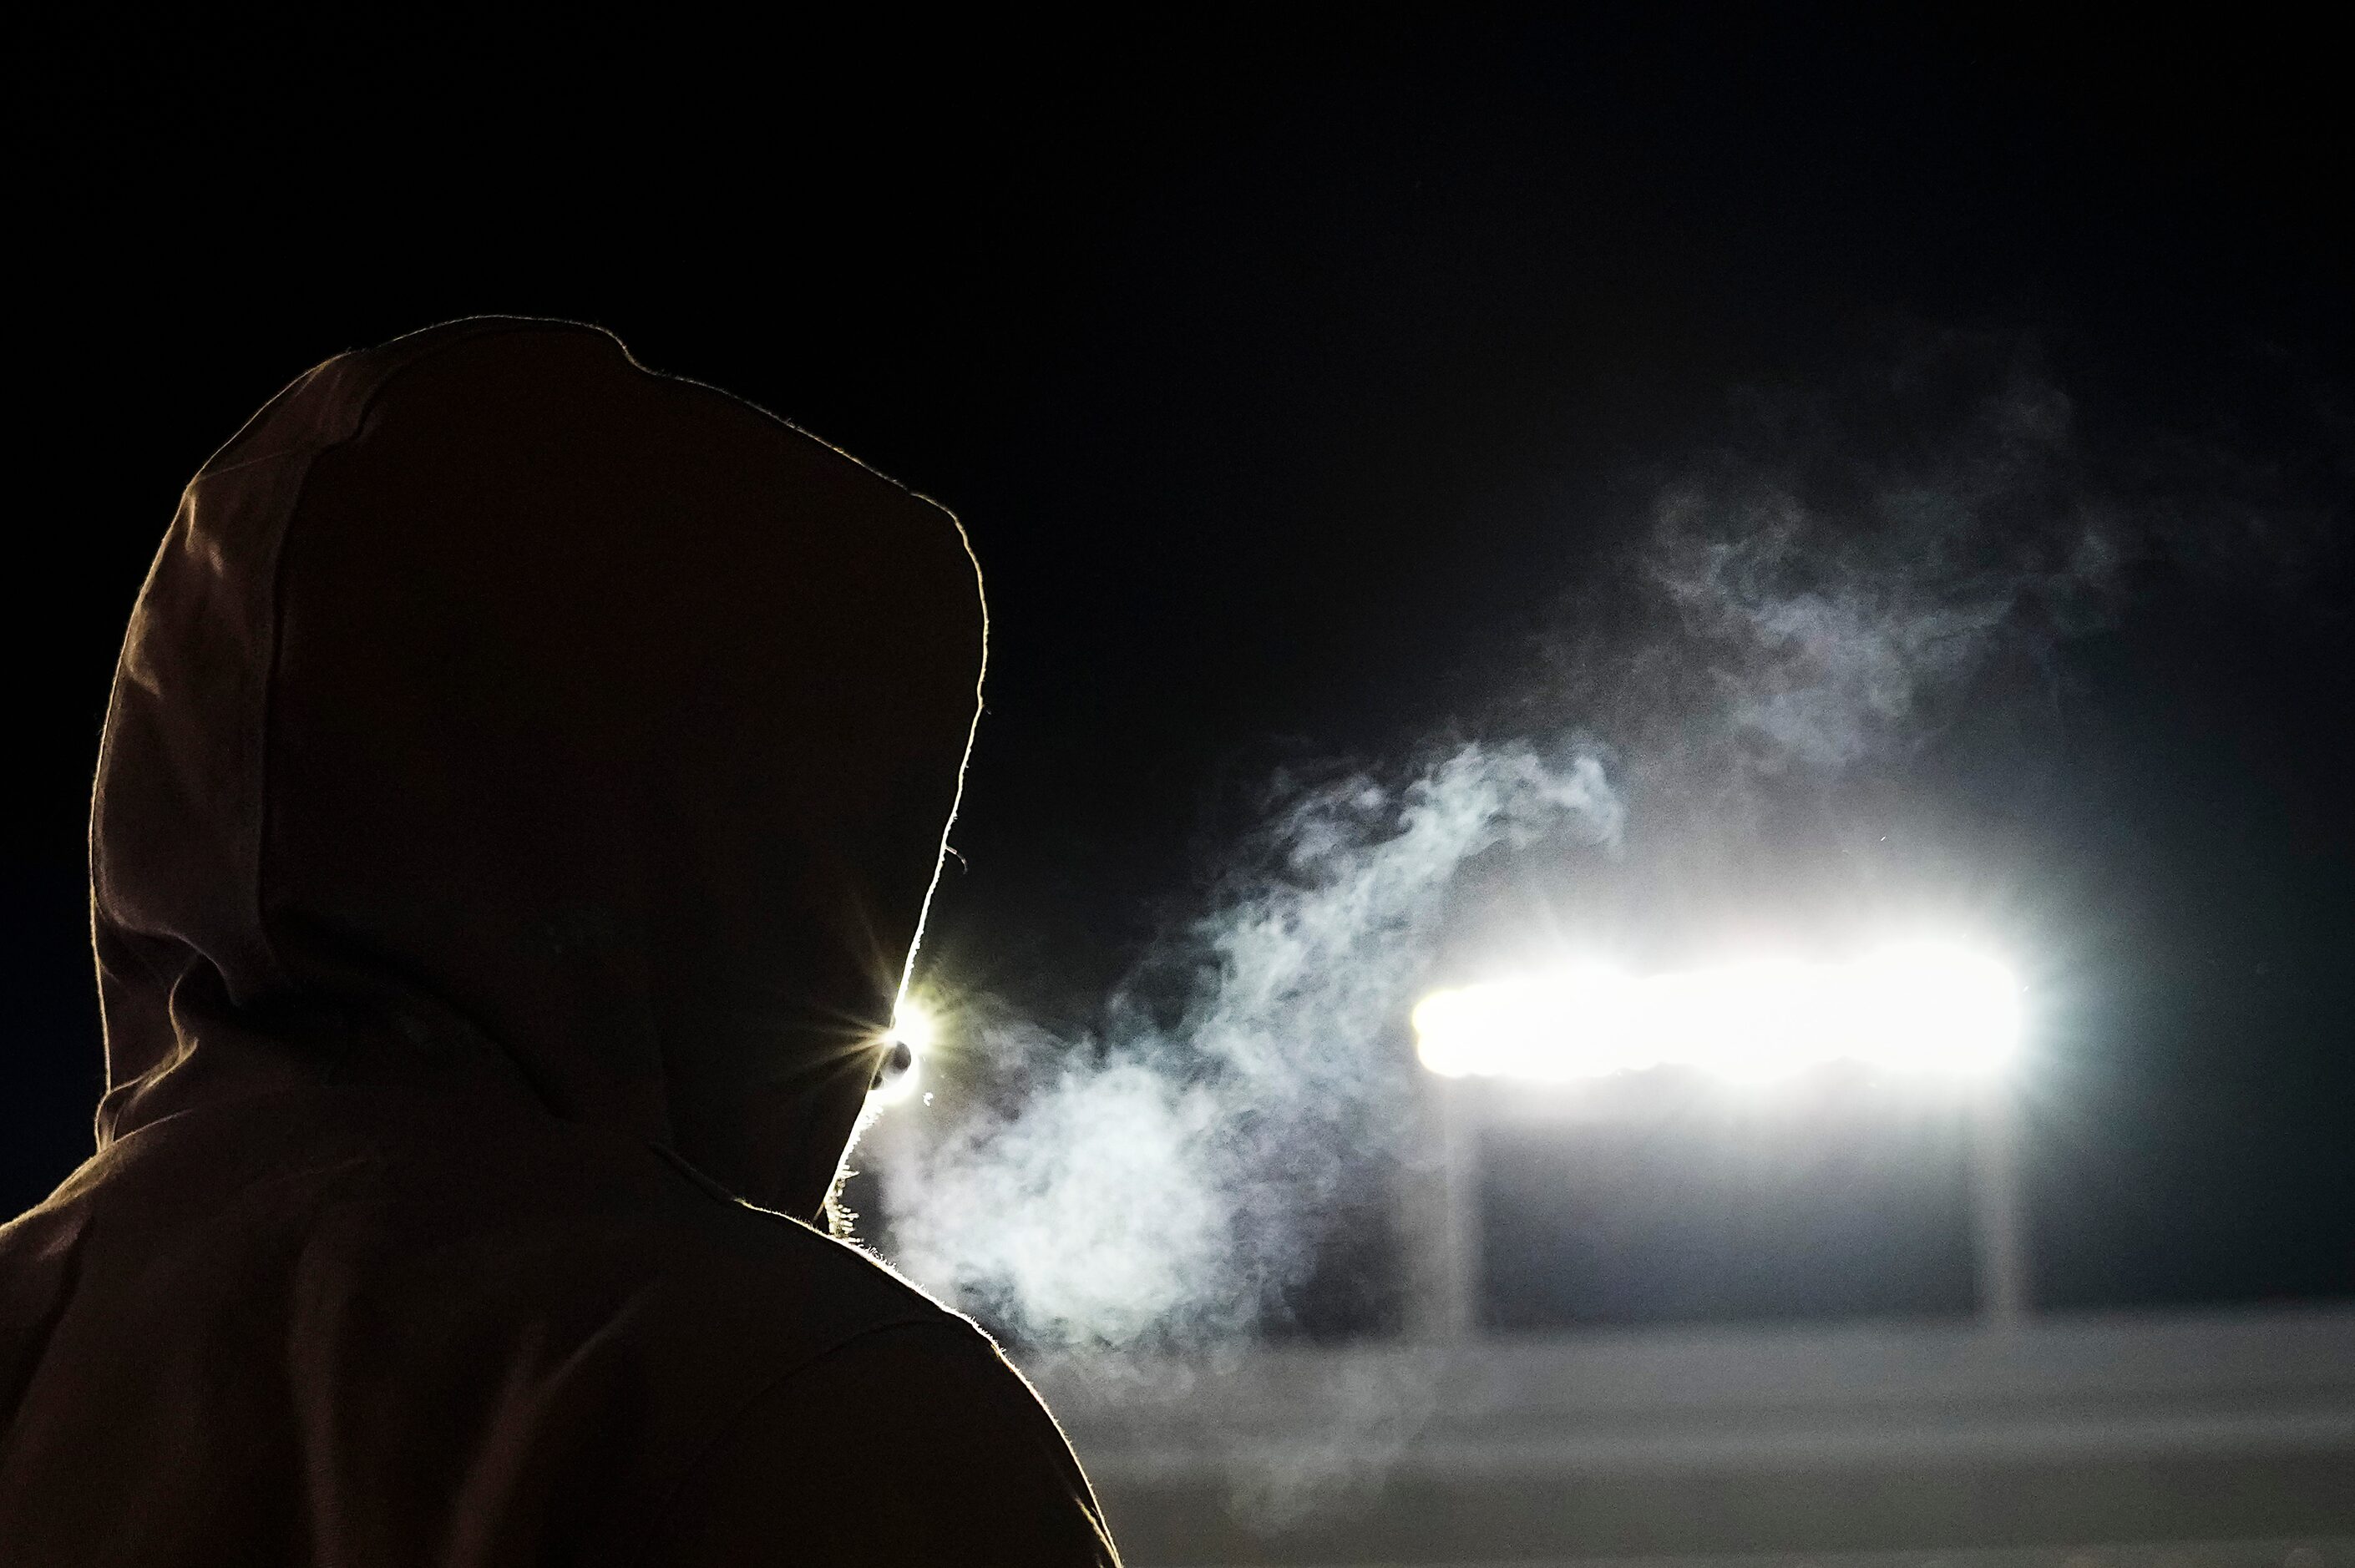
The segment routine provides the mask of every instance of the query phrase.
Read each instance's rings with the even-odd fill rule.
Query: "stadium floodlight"
[[[1482,1272],[1478,1124],[1511,1097],[1456,1094],[1453,1086],[1474,1077],[1572,1084],[1659,1067],[1682,1067],[1721,1081],[1757,1086],[1842,1062],[1942,1084],[1970,1119],[1971,1241],[1983,1323],[2005,1330],[2023,1320],[2030,1303],[2017,1154],[2018,1091],[2010,1072],[2026,1033],[2022,986],[2008,967],[1986,954],[1942,942],[1892,944],[1845,963],[1757,958],[1710,968],[1639,977],[1593,963],[1432,993],[1412,1012],[1419,1058],[1434,1077],[1435,1185],[1408,1225],[1421,1253],[1413,1313],[1421,1332],[1446,1340],[1478,1332]]]
[[[2020,984],[2004,965],[1981,954],[1941,943],[1915,942],[1887,947],[1845,964],[1764,958],[1703,969],[1637,977],[1593,965],[1435,992],[1413,1011],[1420,1060],[1434,1074],[1570,1082],[1662,1066],[1682,1066],[1736,1082],[1764,1082],[1836,1062],[1966,1078],[1998,1075],[2014,1060],[2024,1031]]]

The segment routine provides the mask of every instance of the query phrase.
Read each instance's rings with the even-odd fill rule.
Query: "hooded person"
[[[93,923],[109,1071],[92,1159],[0,1235],[0,1552],[10,1564],[954,1563],[1051,1565],[1115,1561],[1087,1484],[1051,1418],[982,1332],[818,1227],[887,1044],[975,724],[986,624],[975,566],[952,516],[789,426],[709,387],[649,373],[597,329],[489,318],[445,325],[320,365],[267,405],[189,485],[132,617],[102,740],[91,826]]]

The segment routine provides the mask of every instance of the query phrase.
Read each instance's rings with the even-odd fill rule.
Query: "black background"
[[[958,510],[983,554],[995,621],[990,698],[935,944],[958,976],[1050,1015],[1098,992],[1217,863],[1217,825],[1276,754],[1381,754],[1484,708],[1582,573],[1610,486],[1709,441],[1734,387],[1808,383],[1892,320],[2031,334],[2089,422],[2147,431],[2202,430],[2339,483],[2335,538],[2286,596],[2159,574],[2110,629],[2071,651],[2088,709],[2076,825],[2120,917],[2081,991],[2080,1044],[2038,1128],[2039,1286],[2056,1306],[2272,1299],[2355,1292],[2355,918],[2346,556],[2350,313],[2339,223],[2351,178],[2346,115],[2323,39],[2253,12],[2066,26],[2046,15],[1710,14],[1649,7],[1476,24],[1374,11],[1321,29],[1199,12],[1159,27],[919,21],[534,32],[382,22],[37,30],[18,66],[12,257],[13,806],[6,836],[7,1008],[0,1064],[0,1208],[31,1203],[85,1154],[100,1069],[80,860],[89,773],[121,625],[182,482],[255,406],[316,359],[452,315],[498,310],[600,321],[651,366],[712,381],[773,408]],[[2234,400],[2254,356],[2305,389],[2334,446],[2283,457],[2262,403]]]

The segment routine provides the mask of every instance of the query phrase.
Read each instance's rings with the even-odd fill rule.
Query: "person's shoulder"
[[[816,1561],[956,1562],[980,1568],[1104,1568],[1118,1561],[1095,1497],[1063,1435],[1027,1382],[976,1325],[945,1312],[935,1319],[884,1325],[852,1338],[751,1395],[700,1457],[666,1510],[651,1561],[678,1568],[766,1559],[784,1542]]]
[[[298,1235],[312,1255],[333,1255],[351,1293],[448,1325],[451,1335],[496,1332],[498,1324],[566,1324],[586,1343],[644,1352],[681,1369],[712,1359],[776,1373],[882,1325],[963,1320],[862,1251],[789,1217],[745,1204],[654,1143],[493,1101],[378,1090],[313,1093],[145,1130],[101,1159],[75,1203],[106,1208],[111,1230],[146,1256],[179,1255],[200,1228],[215,1250],[239,1237],[260,1263]]]
[[[741,1348],[757,1324],[761,1353],[729,1357],[732,1406],[665,1511],[653,1563],[700,1565],[764,1559],[784,1542],[815,1560],[956,1561],[982,1568],[1100,1568],[1118,1563],[1093,1493],[1061,1430],[1028,1383],[981,1327],[934,1300],[872,1254],[793,1218],[746,1204],[663,1154],[673,1179],[663,1186],[659,1228],[668,1241],[665,1339]]]
[[[575,1368],[590,1385],[658,1388],[696,1423],[719,1420],[754,1394],[881,1332],[920,1330],[926,1343],[957,1344],[966,1355],[995,1356],[980,1331],[858,1245],[737,1198],[660,1145],[541,1117],[440,1129],[430,1142],[416,1117],[381,1128],[386,1192],[354,1205],[352,1223],[373,1235],[401,1236],[362,1284],[378,1299],[394,1294],[451,1321],[453,1332],[492,1339],[526,1331],[550,1345],[568,1339]]]
[[[927,1325],[950,1341],[966,1341],[995,1354],[989,1341],[969,1320],[943,1305],[858,1242],[832,1236],[796,1218],[759,1207],[733,1196],[664,1150],[651,1150],[648,1154],[664,1168],[656,1181],[661,1226],[671,1267],[708,1279],[713,1287],[743,1291],[765,1300],[805,1303],[817,1298],[837,1304],[849,1328]]]

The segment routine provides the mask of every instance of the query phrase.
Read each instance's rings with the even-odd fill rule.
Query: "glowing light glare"
[[[896,1008],[892,1023],[884,1039],[908,1048],[908,1065],[883,1079],[870,1090],[870,1099],[882,1104],[895,1104],[912,1097],[919,1086],[925,1055],[938,1040],[938,1025],[933,1014],[911,999],[903,996]]]
[[[903,1043],[919,1054],[932,1046],[938,1039],[938,1024],[933,1015],[914,999],[903,997],[897,1005],[889,1038]]]
[[[1677,1065],[1735,1081],[1766,1081],[1835,1062],[1965,1076],[2000,1073],[2018,1053],[2023,1024],[2019,983],[2003,965],[1987,957],[1934,943],[1893,946],[1844,965],[1763,959],[1707,969],[1636,978],[1595,966],[1435,992],[1413,1012],[1420,1059],[1430,1071],[1447,1076],[1487,1075],[1562,1082]]]

